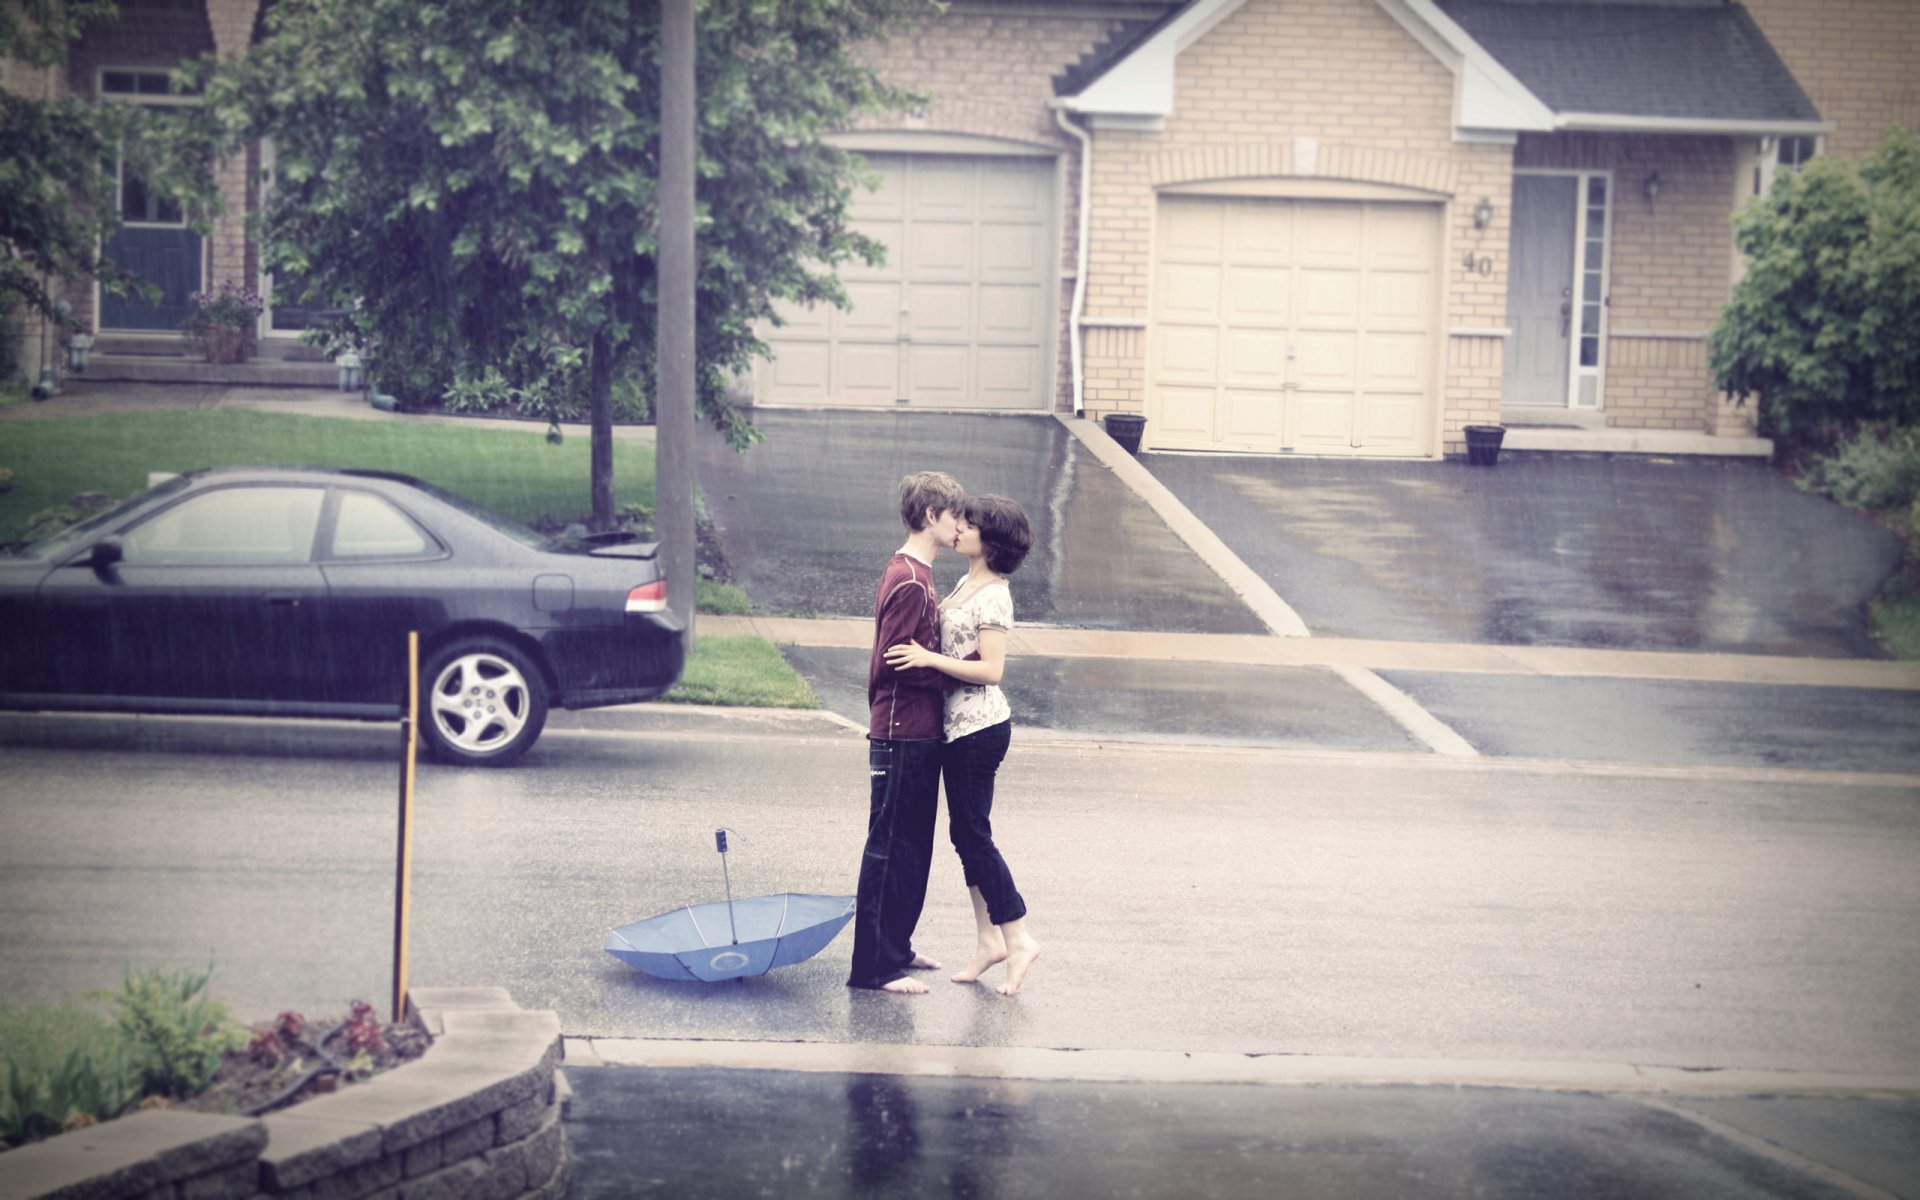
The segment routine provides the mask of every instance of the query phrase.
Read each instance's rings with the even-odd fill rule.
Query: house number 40
[[[1477,257],[1470,252],[1465,256],[1464,263],[1465,268],[1469,274],[1476,273],[1483,277],[1490,277],[1493,272],[1493,263],[1491,257],[1483,255]]]

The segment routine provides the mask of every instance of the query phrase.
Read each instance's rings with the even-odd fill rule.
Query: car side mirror
[[[91,567],[96,570],[107,570],[120,563],[124,557],[124,548],[122,540],[116,536],[109,536],[93,544],[86,562]]]

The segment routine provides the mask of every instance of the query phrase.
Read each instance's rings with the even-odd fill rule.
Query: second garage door
[[[1429,455],[1432,446],[1440,209],[1433,205],[1380,202],[1182,197],[1163,197],[1158,212],[1147,437],[1153,448],[1396,456]]]
[[[785,325],[765,332],[775,358],[759,370],[755,393],[762,402],[1041,410],[1050,406],[1054,320],[1052,159],[871,154],[867,161],[882,177],[881,188],[856,199],[854,226],[888,246],[887,262],[878,268],[849,263],[840,273],[853,307],[849,310],[784,308]]]

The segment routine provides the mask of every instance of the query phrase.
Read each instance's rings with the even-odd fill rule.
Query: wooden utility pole
[[[668,588],[668,608],[687,632],[688,650],[692,650],[697,553],[694,507],[695,339],[695,45],[693,0],[662,0],[661,153],[656,428],[656,518]]]

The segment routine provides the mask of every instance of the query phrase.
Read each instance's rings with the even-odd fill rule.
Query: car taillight
[[[663,580],[630,589],[624,610],[629,613],[651,613],[664,611],[667,606],[667,583]]]

